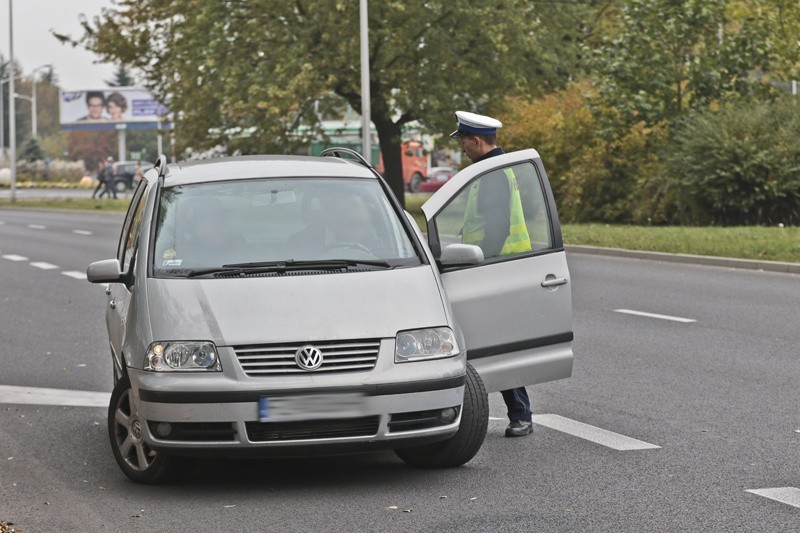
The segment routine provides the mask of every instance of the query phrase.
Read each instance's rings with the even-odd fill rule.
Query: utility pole
[[[367,161],[372,164],[370,136],[371,122],[370,93],[369,55],[368,40],[368,19],[367,0],[360,0],[360,52],[361,74],[361,104],[362,154]]]
[[[15,100],[14,96],[15,92],[15,72],[13,42],[13,0],[9,0],[9,31],[10,45],[9,47],[10,59],[9,63],[11,68],[9,84],[9,138],[10,166],[10,199],[11,203],[16,203],[16,168],[17,164],[16,147],[16,141]]]

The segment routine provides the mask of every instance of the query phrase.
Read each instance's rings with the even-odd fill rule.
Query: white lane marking
[[[29,224],[27,227],[31,229],[42,230],[46,229],[46,226],[35,224]]]
[[[58,269],[58,266],[50,263],[44,262],[31,262],[30,265],[37,268],[44,270]]]
[[[91,231],[76,229],[72,230],[73,233],[81,235],[92,235],[92,233]]]
[[[0,385],[0,404],[48,405],[63,406],[108,407],[111,393],[46,388]]]
[[[3,255],[2,257],[8,260],[19,262],[20,261],[27,261],[28,257],[18,255],[14,254],[6,254],[8,255]]]
[[[628,314],[633,315],[660,319],[673,321],[683,323],[691,323],[696,322],[696,320],[687,318],[665,315],[632,310],[626,309],[615,309],[614,311],[618,313]]]
[[[490,415],[489,420],[499,421],[502,420],[505,420],[505,418],[499,417],[491,417]]]
[[[559,431],[617,450],[623,451],[653,449],[659,449],[659,446],[593,426],[554,414],[533,415],[533,422],[538,425]]]
[[[798,508],[800,508],[800,489],[793,487],[779,487],[777,488],[767,488],[750,490],[746,490],[746,492],[758,495],[770,499]]]
[[[87,278],[86,274],[84,272],[74,271],[63,271],[62,274],[69,277],[80,280],[86,280]]]

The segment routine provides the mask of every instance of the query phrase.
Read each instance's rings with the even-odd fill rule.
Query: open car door
[[[443,283],[456,319],[464,334],[468,360],[479,373],[488,391],[497,391],[570,377],[573,364],[571,283],[557,213],[551,189],[539,155],[535,150],[529,149],[493,157],[471,165],[454,176],[421,207],[427,220],[428,240],[433,254],[439,260],[445,247],[454,244],[472,244],[481,248],[485,259],[476,264],[440,265]]]

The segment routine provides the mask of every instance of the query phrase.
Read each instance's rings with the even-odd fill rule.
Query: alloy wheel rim
[[[131,469],[138,471],[145,471],[152,465],[156,457],[156,453],[144,442],[142,422],[133,409],[130,388],[121,395],[115,410],[114,425],[115,443],[122,458]]]

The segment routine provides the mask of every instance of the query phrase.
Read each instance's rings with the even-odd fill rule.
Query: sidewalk
[[[800,274],[800,263],[796,263],[732,258],[686,254],[676,254],[659,252],[641,251],[580,245],[564,245],[565,250],[569,253],[574,253],[654,260],[659,261],[721,267],[768,271],[773,272]]]

